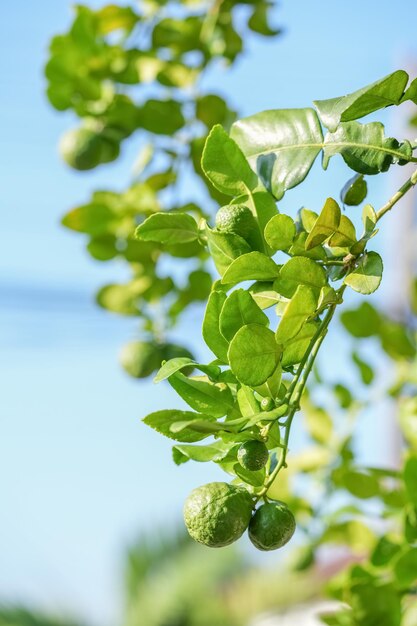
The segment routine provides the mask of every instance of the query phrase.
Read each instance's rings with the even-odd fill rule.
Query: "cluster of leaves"
[[[350,96],[316,104],[317,110],[269,111],[234,123],[229,136],[219,125],[211,130],[203,153],[202,166],[213,185],[233,198],[228,206],[231,216],[243,205],[252,212],[249,232],[241,219],[222,228],[194,222],[195,239],[206,243],[221,278],[212,287],[203,324],[203,337],[216,359],[205,366],[185,358],[174,359],[162,365],[155,381],[167,380],[192,410],[160,410],[145,417],[144,422],[177,442],[173,449],[174,462],[213,461],[253,494],[254,499],[287,501],[308,541],[298,567],[306,568],[314,562],[317,551],[327,545],[343,545],[360,564],[353,565],[332,583],[332,594],[346,602],[350,609],[326,618],[326,623],[341,626],[378,624],[394,626],[407,623],[415,610],[412,597],[416,574],[416,490],[417,462],[415,454],[416,339],[412,323],[395,321],[366,302],[342,313],[341,320],[347,331],[358,340],[377,340],[387,356],[398,364],[399,376],[389,393],[401,399],[401,425],[411,449],[403,471],[358,466],[353,450],[354,418],[372,405],[373,367],[355,345],[352,355],[362,385],[368,390],[362,400],[341,380],[330,385],[318,375],[304,388],[330,321],[347,287],[367,296],[379,287],[383,268],[380,256],[367,248],[382,216],[416,183],[414,174],[378,212],[368,203],[362,208],[362,234],[358,237],[354,223],[343,213],[336,199],[328,198],[319,214],[304,208],[294,217],[277,212],[276,201],[287,190],[304,179],[320,149],[324,154],[323,166],[337,152],[356,173],[341,191],[341,200],[347,207],[362,204],[368,192],[364,175],[384,171],[393,163],[415,162],[410,142],[384,138],[381,123],[360,124],[355,119],[389,104],[397,104],[413,96],[414,80],[407,90],[403,72],[398,72]],[[261,470],[249,471],[239,463],[239,448],[249,440],[264,441],[269,451],[269,461]],[[293,417],[301,407],[312,446],[287,462],[289,435]],[[167,215],[145,221],[136,231],[140,240],[152,226],[158,226],[161,240],[172,232]],[[174,230],[191,230],[184,216],[175,225]],[[342,415],[344,427],[339,434],[332,414]],[[280,322],[271,329],[274,318],[264,312],[273,306]],[[311,129],[315,127],[317,147],[312,155]],[[401,79],[401,90],[393,96],[393,87]],[[186,375],[191,368],[199,369],[199,376]],[[306,489],[306,481],[314,481],[317,489]],[[308,159],[298,156],[304,143]],[[323,139],[322,126],[326,124],[330,129]],[[327,396],[329,407],[316,400]],[[209,443],[196,443],[211,437]]]
[[[68,32],[53,38],[46,70],[48,99],[58,111],[72,110],[82,120],[81,126],[66,133],[61,142],[61,154],[70,166],[80,170],[87,170],[116,159],[124,142],[135,133],[139,134],[141,146],[131,186],[123,192],[96,191],[88,202],[71,210],[63,219],[64,226],[88,236],[87,250],[94,259],[106,262],[116,258],[124,260],[132,272],[127,283],[106,285],[97,295],[99,305],[113,312],[137,317],[141,324],[140,340],[127,345],[122,355],[123,366],[135,377],[146,377],[159,367],[161,361],[177,354],[189,355],[187,350],[168,341],[165,335],[189,305],[207,299],[212,280],[205,266],[207,255],[202,245],[191,236],[163,243],[150,239],[139,244],[133,237],[135,227],[146,218],[161,211],[174,215],[185,212],[194,218],[207,217],[207,213],[191,198],[182,204],[177,201],[184,179],[189,180],[191,166],[202,187],[219,202],[225,198],[203,175],[200,164],[201,154],[207,132],[217,122],[228,128],[235,118],[235,114],[220,94],[199,92],[198,83],[217,60],[231,65],[244,50],[244,41],[252,32],[269,38],[280,32],[269,25],[270,0],[172,2],[145,0],[134,7],[109,4],[95,11],[84,5],[76,5],[74,20]],[[167,256],[187,260],[176,277],[162,267]]]

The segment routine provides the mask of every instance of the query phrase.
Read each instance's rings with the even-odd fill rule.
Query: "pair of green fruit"
[[[263,504],[253,513],[254,503],[252,497],[245,488],[221,482],[213,482],[194,489],[186,500],[184,508],[184,518],[187,529],[191,537],[198,542],[210,547],[224,547],[238,540],[247,529],[251,541],[255,547],[263,551],[275,550],[285,545],[293,536],[296,526],[294,516],[285,504],[281,502],[271,502]]]

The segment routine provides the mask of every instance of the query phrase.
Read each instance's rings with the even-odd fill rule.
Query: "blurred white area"
[[[278,614],[272,614],[262,615],[254,621],[252,621],[248,626],[323,626],[323,622],[318,617],[323,614],[327,614],[335,612],[341,608],[341,604],[336,602],[326,601],[320,601],[313,604],[301,605],[297,607]]]

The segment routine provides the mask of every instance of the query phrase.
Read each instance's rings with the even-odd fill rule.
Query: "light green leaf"
[[[212,230],[207,227],[206,231],[209,250],[219,274],[222,276],[235,259],[250,252],[251,249],[248,243],[240,236],[232,233],[225,233]]]
[[[256,471],[252,471],[244,469],[239,463],[236,463],[233,468],[236,475],[246,484],[251,485],[255,487],[260,487],[264,484],[265,478],[265,468]]]
[[[312,289],[304,285],[300,285],[297,289],[294,295],[287,306],[282,317],[276,332],[276,340],[278,344],[285,344],[298,334],[304,324],[315,312],[317,305],[317,298]]]
[[[365,470],[351,470],[344,473],[342,480],[342,485],[354,496],[362,499],[366,499],[377,496],[380,492],[379,482],[374,475]]]
[[[278,398],[281,386],[282,374],[282,368],[280,362],[276,368],[272,375],[261,385],[256,387],[257,393],[264,397],[269,397],[273,399]]]
[[[281,250],[287,250],[291,247],[296,233],[296,228],[294,222],[290,216],[283,214],[278,214],[273,217],[267,224],[264,231],[265,239],[268,244],[274,252]]]
[[[363,174],[357,174],[350,179],[349,179],[342,189],[340,195],[341,200],[343,204],[350,206],[356,206],[360,204],[365,198],[367,194],[367,183],[364,179]]]
[[[243,417],[250,417],[259,413],[260,413],[260,406],[258,402],[254,396],[253,390],[249,387],[243,384],[239,389],[237,393],[237,399],[240,411]]]
[[[323,168],[327,169],[330,158],[339,153],[350,168],[359,173],[372,175],[381,172],[387,171],[393,163],[403,164],[412,158],[412,150],[409,141],[399,142],[393,138],[385,138],[384,133],[384,127],[379,121],[363,125],[357,122],[341,123],[334,133],[328,133],[325,138],[323,153]]]
[[[276,292],[273,288],[273,283],[269,281],[259,281],[250,286],[249,291],[255,301],[261,309],[266,309],[270,307],[275,305],[282,300],[282,296]]]
[[[377,218],[375,210],[370,203],[364,206],[362,213],[362,220],[364,227],[365,231],[365,235],[369,236],[374,230],[377,222]]]
[[[142,224],[138,226],[135,233],[137,238],[143,241],[153,241],[168,244],[181,244],[195,241],[198,237],[198,226],[194,218],[185,213],[156,213],[147,218]]]
[[[280,348],[276,342],[275,337],[273,332],[265,327],[257,324],[251,324],[242,327],[236,334],[230,344],[228,354],[229,361],[231,369],[241,383],[251,386],[256,386],[261,385],[271,376],[277,365],[281,353]]]
[[[188,357],[175,357],[165,362],[160,369],[154,379],[154,383],[158,383],[168,378],[177,372],[186,369],[198,369],[206,374],[211,378],[215,379],[221,374],[221,369],[216,365],[205,365],[197,363],[192,359]]]
[[[352,354],[352,359],[358,368],[362,382],[366,385],[371,384],[374,378],[374,372],[371,366],[360,357],[358,353],[354,352]]]
[[[401,588],[407,588],[415,582],[417,578],[417,548],[411,548],[399,557],[394,566],[394,570],[397,581]]]
[[[304,257],[293,257],[282,266],[278,279],[274,282],[274,288],[285,297],[290,298],[294,295],[299,285],[305,285],[311,288],[318,296],[322,287],[327,284],[326,275],[324,269],[311,259]]]
[[[218,385],[191,377],[189,378],[178,372],[169,377],[169,382],[178,394],[196,411],[210,415],[216,418],[222,417],[233,408],[234,402],[230,389],[225,384]]]
[[[363,117],[375,111],[388,106],[399,104],[408,80],[408,75],[404,70],[399,70],[375,82],[348,95],[331,99],[314,101],[317,110],[323,125],[327,127],[331,132],[335,131],[340,122],[346,122]]]
[[[340,221],[338,226],[335,231],[328,243],[329,247],[345,247],[349,248],[353,246],[356,242],[356,233],[355,228],[353,224],[349,218],[345,215],[341,215]]]
[[[305,247],[308,233],[304,231],[300,231],[296,236],[292,245],[288,251],[288,254],[292,256],[301,256],[313,259],[314,260],[325,260],[328,258],[323,246],[318,245],[313,248],[307,251]]]
[[[250,280],[259,280],[263,281],[272,280],[278,277],[280,268],[271,258],[260,252],[254,251],[240,256],[232,262],[222,277],[222,284],[235,284],[239,282]]]
[[[286,344],[282,357],[282,367],[285,368],[299,363],[302,359],[309,345],[317,330],[317,324],[313,322],[307,322],[302,328],[299,333]]]
[[[248,190],[254,190],[258,184],[258,178],[251,169],[244,155],[239,147],[220,125],[216,125],[212,129],[207,138],[202,157],[202,168],[206,175],[212,183],[219,191],[232,196],[247,193]]]
[[[311,437],[318,443],[328,446],[331,440],[333,432],[333,423],[331,417],[323,408],[315,406],[305,399],[302,403],[302,410],[306,421],[307,429]]]
[[[345,277],[344,283],[351,287],[353,290],[363,294],[371,294],[378,288],[382,279],[383,267],[383,263],[379,254],[375,252],[370,252],[365,254],[358,267]]]
[[[220,318],[220,330],[226,340],[231,341],[235,334],[242,326],[253,323],[259,324],[267,326],[269,322],[268,317],[264,314],[248,291],[243,289],[239,289],[234,291],[228,296],[222,308]]]
[[[225,458],[229,452],[231,445],[220,442],[216,442],[208,445],[201,445],[197,446],[184,444],[185,445],[175,445],[173,448],[173,459],[176,464],[179,465],[188,461],[189,460],[200,462],[219,461]]]
[[[305,245],[306,251],[316,246],[321,244],[333,234],[339,225],[341,217],[341,211],[337,202],[331,198],[327,198],[322,210],[311,230],[307,238]]]
[[[226,299],[226,294],[221,291],[213,291],[210,295],[208,301],[202,327],[202,334],[205,342],[212,351],[223,363],[227,363],[227,359],[228,343],[221,333],[220,330],[220,318],[221,310]]]
[[[304,109],[270,110],[240,120],[232,126],[231,136],[238,144],[249,161],[252,168],[256,171],[266,187],[279,200],[284,195],[285,191],[299,184],[306,177],[322,147],[323,137],[319,121],[316,112],[311,108]]]
[[[172,409],[158,411],[150,414],[143,419],[143,422],[161,434],[169,438],[182,442],[190,443],[199,441],[207,437],[211,433],[198,432],[186,427],[176,433],[171,430],[172,425],[180,421],[184,423],[191,423],[197,419],[206,422],[214,422],[215,418],[208,415],[204,415],[192,412]]]

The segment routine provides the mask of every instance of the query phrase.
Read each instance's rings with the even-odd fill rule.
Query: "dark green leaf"
[[[356,206],[360,204],[366,198],[367,192],[367,184],[362,174],[357,174],[350,179],[349,179],[342,189],[340,196],[342,203],[343,203],[349,206]]]
[[[243,255],[250,253],[251,249],[248,243],[241,236],[231,233],[225,233],[210,229],[207,227],[206,231],[209,250],[219,274],[223,276],[226,271],[233,261]]]

